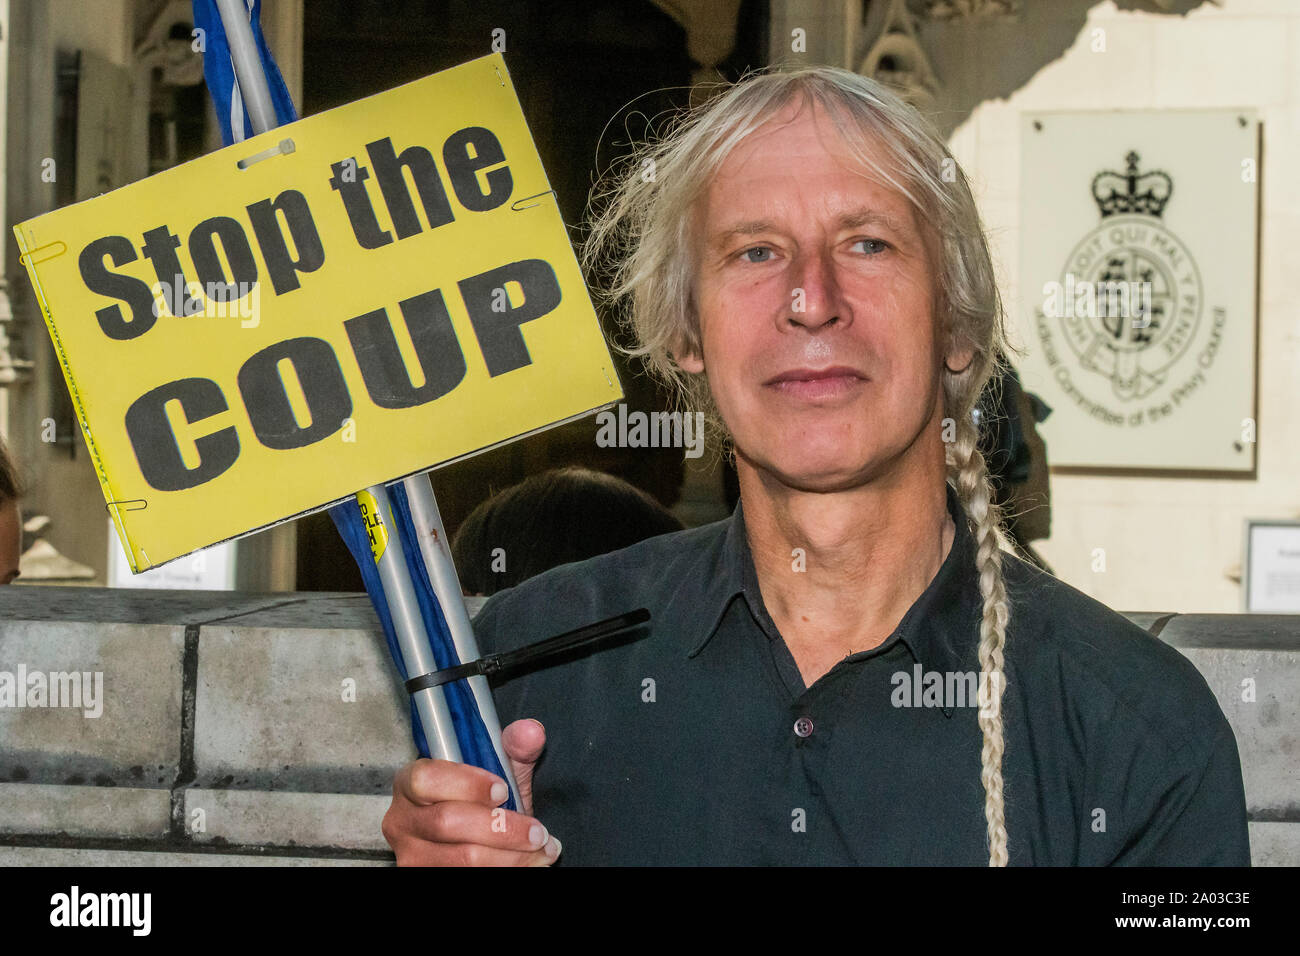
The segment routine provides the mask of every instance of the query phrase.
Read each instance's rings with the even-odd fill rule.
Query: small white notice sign
[[[1245,611],[1258,613],[1300,613],[1300,521],[1266,521],[1248,520],[1246,526],[1246,556],[1243,586]]]

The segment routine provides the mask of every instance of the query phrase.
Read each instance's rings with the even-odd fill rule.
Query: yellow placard
[[[395,89],[274,130],[105,195],[19,224],[15,234],[51,333],[111,513],[135,572],[337,501],[371,485],[397,479],[605,407],[623,397],[618,378],[502,56],[496,53]]]

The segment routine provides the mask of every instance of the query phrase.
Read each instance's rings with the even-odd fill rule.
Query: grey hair
[[[677,117],[664,136],[635,150],[605,175],[592,194],[593,211],[579,255],[596,294],[632,333],[637,345],[622,352],[642,359],[651,373],[666,384],[684,410],[703,410],[719,449],[731,438],[708,388],[707,373],[687,374],[672,356],[703,353],[701,332],[692,294],[695,263],[694,211],[715,174],[737,144],[795,100],[822,106],[866,173],[908,199],[931,230],[940,255],[934,308],[947,346],[974,351],[974,359],[961,371],[943,370],[944,410],[956,439],[946,443],[947,478],[956,490],[973,531],[983,609],[980,628],[981,687],[994,689],[980,705],[981,757],[990,865],[1007,865],[1007,845],[1002,778],[1003,734],[1001,705],[1008,606],[1000,555],[1007,543],[971,413],[1007,349],[1003,312],[990,252],[967,179],[942,140],[917,111],[883,85],[847,70],[823,66],[755,73]]]

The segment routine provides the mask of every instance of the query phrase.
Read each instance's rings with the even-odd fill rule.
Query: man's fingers
[[[563,848],[537,819],[499,807],[491,808],[472,803],[445,801],[429,806],[398,805],[396,801],[382,823],[385,837],[393,848],[399,866],[550,866],[559,856]]]
[[[560,856],[561,846],[532,815],[532,771],[545,746],[545,728],[536,720],[521,720],[509,725],[503,733],[503,747],[515,774],[523,812],[508,811],[502,805],[509,797],[506,782],[495,774],[476,767],[443,760],[420,759],[403,766],[394,777],[393,800],[380,828],[401,865],[550,865]]]
[[[404,765],[395,776],[393,792],[395,798],[402,798],[418,806],[426,806],[444,801],[458,801],[478,804],[491,808],[503,803],[508,795],[508,787],[500,777],[480,768],[444,760],[420,759]]]
[[[534,766],[544,750],[546,739],[544,727],[539,721],[532,719],[522,719],[513,722],[502,730],[502,746],[510,759],[521,802],[521,809],[526,813],[531,813],[533,808],[532,795],[532,777]]]
[[[513,761],[523,764],[532,764],[538,760],[545,746],[546,738],[544,726],[537,720],[529,718],[514,721],[502,731],[502,743],[507,754]]]
[[[544,849],[550,837],[544,825],[531,816],[510,811],[499,807],[490,809],[478,804],[450,801],[444,801],[432,806],[410,809],[405,834],[416,839],[445,844],[472,843],[498,849],[530,852]]]
[[[486,847],[475,844],[450,845],[414,842],[396,851],[397,866],[550,866],[557,860],[560,849],[558,842],[553,839],[546,850],[523,853]]]

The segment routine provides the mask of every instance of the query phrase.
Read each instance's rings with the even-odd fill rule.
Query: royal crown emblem
[[[1104,171],[1095,176],[1092,183],[1092,194],[1099,207],[1102,217],[1124,214],[1139,214],[1160,217],[1172,193],[1173,185],[1171,177],[1162,171],[1155,171],[1139,174],[1139,154],[1131,150],[1126,157],[1127,168],[1124,174],[1112,171]]]

